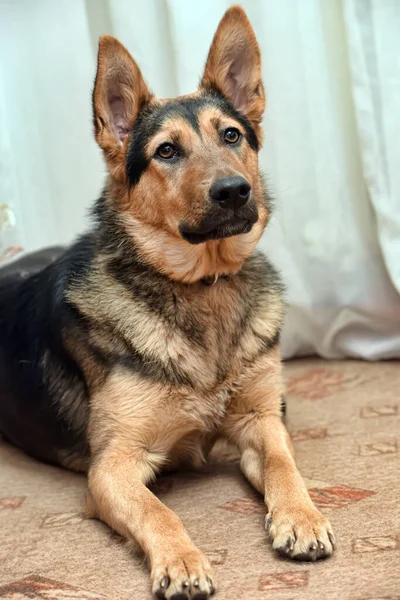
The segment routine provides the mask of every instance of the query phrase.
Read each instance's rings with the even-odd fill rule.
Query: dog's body
[[[208,446],[218,432],[230,398],[248,369],[277,345],[282,319],[281,287],[276,273],[261,254],[251,256],[235,278],[221,277],[215,284],[205,281],[190,285],[174,282],[116,249],[103,250],[114,243],[101,239],[111,234],[99,228],[93,233],[85,236],[47,268],[25,280],[13,282],[7,278],[7,286],[0,285],[0,396],[1,400],[0,429],[13,443],[38,459],[83,471],[87,469],[90,455],[88,433],[90,395],[105,384],[110,372],[119,372],[127,383],[134,377],[151,386],[159,387],[167,399],[148,408],[165,428],[167,416],[172,419],[170,436],[176,436],[180,448],[173,452],[183,457],[193,453],[197,463],[205,459],[202,448]],[[165,454],[165,462],[170,463],[170,447],[158,451]],[[199,443],[193,444],[191,432],[199,436]],[[181,442],[189,435],[187,449]],[[178,396],[181,402],[167,401]],[[130,410],[134,410],[135,400],[133,396]],[[164,407],[168,414],[161,417]]]
[[[150,561],[154,594],[166,599],[208,598],[214,590],[209,562],[193,545],[178,518],[152,495],[146,485],[161,470],[186,464],[201,466],[218,437],[226,437],[240,448],[242,472],[265,497],[269,512],[268,525],[274,547],[288,556],[312,560],[332,553],[333,539],[329,524],[313,505],[295,465],[291,444],[281,420],[282,391],[279,337],[283,317],[282,288],[278,276],[266,259],[254,250],[271,210],[258,170],[257,153],[261,143],[261,121],[264,104],[258,45],[243,11],[236,7],[226,12],[215,37],[198,94],[163,102],[151,96],[133,59],[115,39],[106,37],[101,40],[94,96],[95,137],[104,152],[110,173],[105,190],[95,208],[95,227],[52,264],[27,279],[0,284],[0,430],[9,440],[39,459],[89,473],[88,511],[142,546]]]

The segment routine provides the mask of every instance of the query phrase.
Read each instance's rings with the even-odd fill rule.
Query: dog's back
[[[61,338],[62,324],[68,319],[72,318],[63,299],[64,288],[72,262],[68,253],[63,256],[61,247],[26,256],[0,271],[0,431],[4,437],[33,456],[47,462],[59,463],[59,454],[77,446],[85,447],[85,437],[79,434],[66,415],[61,409],[60,398],[67,388],[74,390],[81,402],[85,402],[85,390],[79,366],[66,355]],[[50,356],[53,364],[50,370],[48,364]],[[53,368],[57,362],[58,372]]]

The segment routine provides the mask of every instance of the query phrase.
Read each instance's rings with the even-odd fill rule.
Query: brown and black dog
[[[178,517],[157,499],[146,486],[161,470],[185,464],[202,465],[216,440],[222,437],[234,442],[240,451],[242,472],[266,500],[268,533],[276,550],[293,559],[314,560],[333,553],[333,536],[330,525],[313,504],[295,464],[292,447],[281,417],[282,382],[279,337],[283,316],[282,287],[277,273],[255,247],[269,218],[270,204],[259,173],[258,154],[262,141],[261,124],[265,101],[258,44],[243,9],[234,6],[227,11],[216,32],[197,93],[171,100],[158,100],[150,93],[134,60],[118,41],[105,35],[100,41],[97,74],[93,96],[95,137],[104,154],[109,173],[103,194],[94,208],[95,227],[48,267],[23,280],[7,278],[0,291],[0,429],[7,439],[39,459],[88,473],[87,510],[130,540],[137,540],[149,559],[153,594],[163,599],[206,599],[215,592],[209,560],[194,546]]]

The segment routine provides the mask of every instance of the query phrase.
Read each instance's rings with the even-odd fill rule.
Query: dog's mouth
[[[245,211],[240,215],[234,214],[229,218],[218,222],[218,219],[214,219],[206,218],[200,226],[194,227],[183,224],[179,226],[180,233],[185,240],[192,244],[200,244],[210,240],[217,240],[243,234],[249,233],[258,219],[258,211],[255,209]]]

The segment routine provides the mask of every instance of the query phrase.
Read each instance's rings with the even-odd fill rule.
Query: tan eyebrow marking
[[[185,149],[191,152],[199,136],[189,124],[184,117],[178,116],[172,116],[164,122],[163,126],[149,141],[146,148],[146,154],[148,158],[151,158],[154,154],[159,146],[164,143],[180,144]]]

